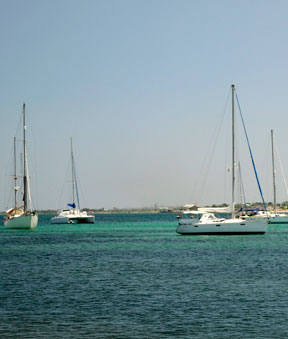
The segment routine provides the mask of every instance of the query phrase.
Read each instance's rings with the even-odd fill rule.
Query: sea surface
[[[98,214],[94,225],[49,225],[50,215],[40,215],[37,230],[5,230],[1,218],[0,233],[0,338],[288,338],[288,225],[270,225],[266,235],[242,236],[183,236],[176,234],[177,220],[175,214]]]

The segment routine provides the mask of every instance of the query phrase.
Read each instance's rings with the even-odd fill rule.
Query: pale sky
[[[26,102],[29,159],[34,205],[37,209],[64,207],[70,201],[59,202],[69,164],[70,148],[70,137],[73,137],[75,158],[81,187],[80,195],[81,207],[100,208],[124,207],[177,206],[196,201],[202,205],[215,203],[230,202],[230,146],[231,122],[229,101],[213,160],[204,162],[214,143],[213,136],[225,107],[231,84],[235,83],[266,201],[272,201],[272,187],[270,131],[273,127],[285,173],[288,181],[288,158],[287,139],[288,111],[287,105],[288,53],[288,1],[275,0],[218,0],[195,1],[184,0],[0,0],[0,37],[1,41],[0,86],[1,131],[0,136],[0,211],[7,207],[8,188],[11,181],[12,142],[18,126],[23,102]],[[241,167],[247,201],[260,201],[250,164],[242,160]],[[288,200],[279,171],[277,171],[279,201]],[[246,145],[240,143],[241,152],[248,152]]]

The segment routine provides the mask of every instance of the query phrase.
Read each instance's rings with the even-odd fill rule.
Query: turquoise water
[[[49,225],[50,215],[40,215],[38,229],[30,231],[6,230],[0,225],[0,338],[210,338],[288,338],[288,225],[270,225],[267,234],[256,236],[182,236],[176,234],[177,219],[175,214],[113,214],[107,215],[96,215],[96,225]]]

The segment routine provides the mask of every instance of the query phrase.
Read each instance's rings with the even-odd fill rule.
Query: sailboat
[[[271,137],[272,157],[272,162],[273,182],[273,212],[271,213],[269,213],[269,223],[288,223],[288,215],[286,214],[277,212],[276,193],[276,175],[274,157],[274,137],[273,130],[271,130]]]
[[[268,225],[268,217],[258,218],[251,218],[247,217],[244,219],[236,216],[235,205],[235,135],[235,119],[234,106],[235,86],[232,84],[232,162],[232,205],[231,203],[232,214],[230,219],[220,218],[216,217],[214,213],[203,211],[195,211],[190,218],[184,218],[185,214],[179,217],[176,232],[183,235],[234,235],[263,234],[266,232]],[[250,146],[249,145],[250,154],[252,155]],[[248,139],[247,134],[245,129],[246,138]],[[254,170],[256,170],[253,159]],[[259,188],[260,189],[259,181],[257,180]]]
[[[61,210],[56,216],[51,219],[51,224],[84,224],[89,223],[93,224],[95,221],[94,215],[88,215],[86,211],[81,211],[80,208],[78,189],[76,174],[75,168],[75,164],[73,151],[72,138],[71,139],[71,153],[72,175],[72,203],[68,203],[67,205],[69,208]],[[77,197],[77,206],[76,203],[76,195]]]
[[[17,193],[20,188],[17,184],[18,177],[17,175],[16,152],[16,138],[14,137],[14,196],[14,206],[6,211],[6,215],[4,218],[4,224],[5,228],[12,229],[33,229],[37,227],[38,221],[38,216],[36,212],[32,211],[32,207],[30,185],[28,165],[27,159],[26,138],[26,133],[25,110],[25,102],[23,105],[23,170],[23,206],[18,207],[17,202]]]

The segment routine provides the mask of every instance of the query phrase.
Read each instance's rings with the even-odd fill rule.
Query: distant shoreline
[[[121,209],[116,208],[104,210],[90,209],[85,208],[80,210],[88,211],[87,212],[87,213],[92,214],[143,214],[147,213],[154,214],[160,213],[161,214],[175,214],[180,213],[184,211],[184,207],[177,207],[173,208],[160,208],[156,209],[154,208],[152,209],[146,208],[132,209],[134,208],[128,209]],[[56,210],[38,210],[36,211],[40,214],[56,214],[59,212]],[[288,213],[288,209],[282,209],[278,208],[276,212],[283,213]],[[6,213],[2,211],[0,215],[5,215]],[[269,208],[267,210],[273,212],[273,209]],[[250,207],[253,208],[257,208],[255,207]]]

